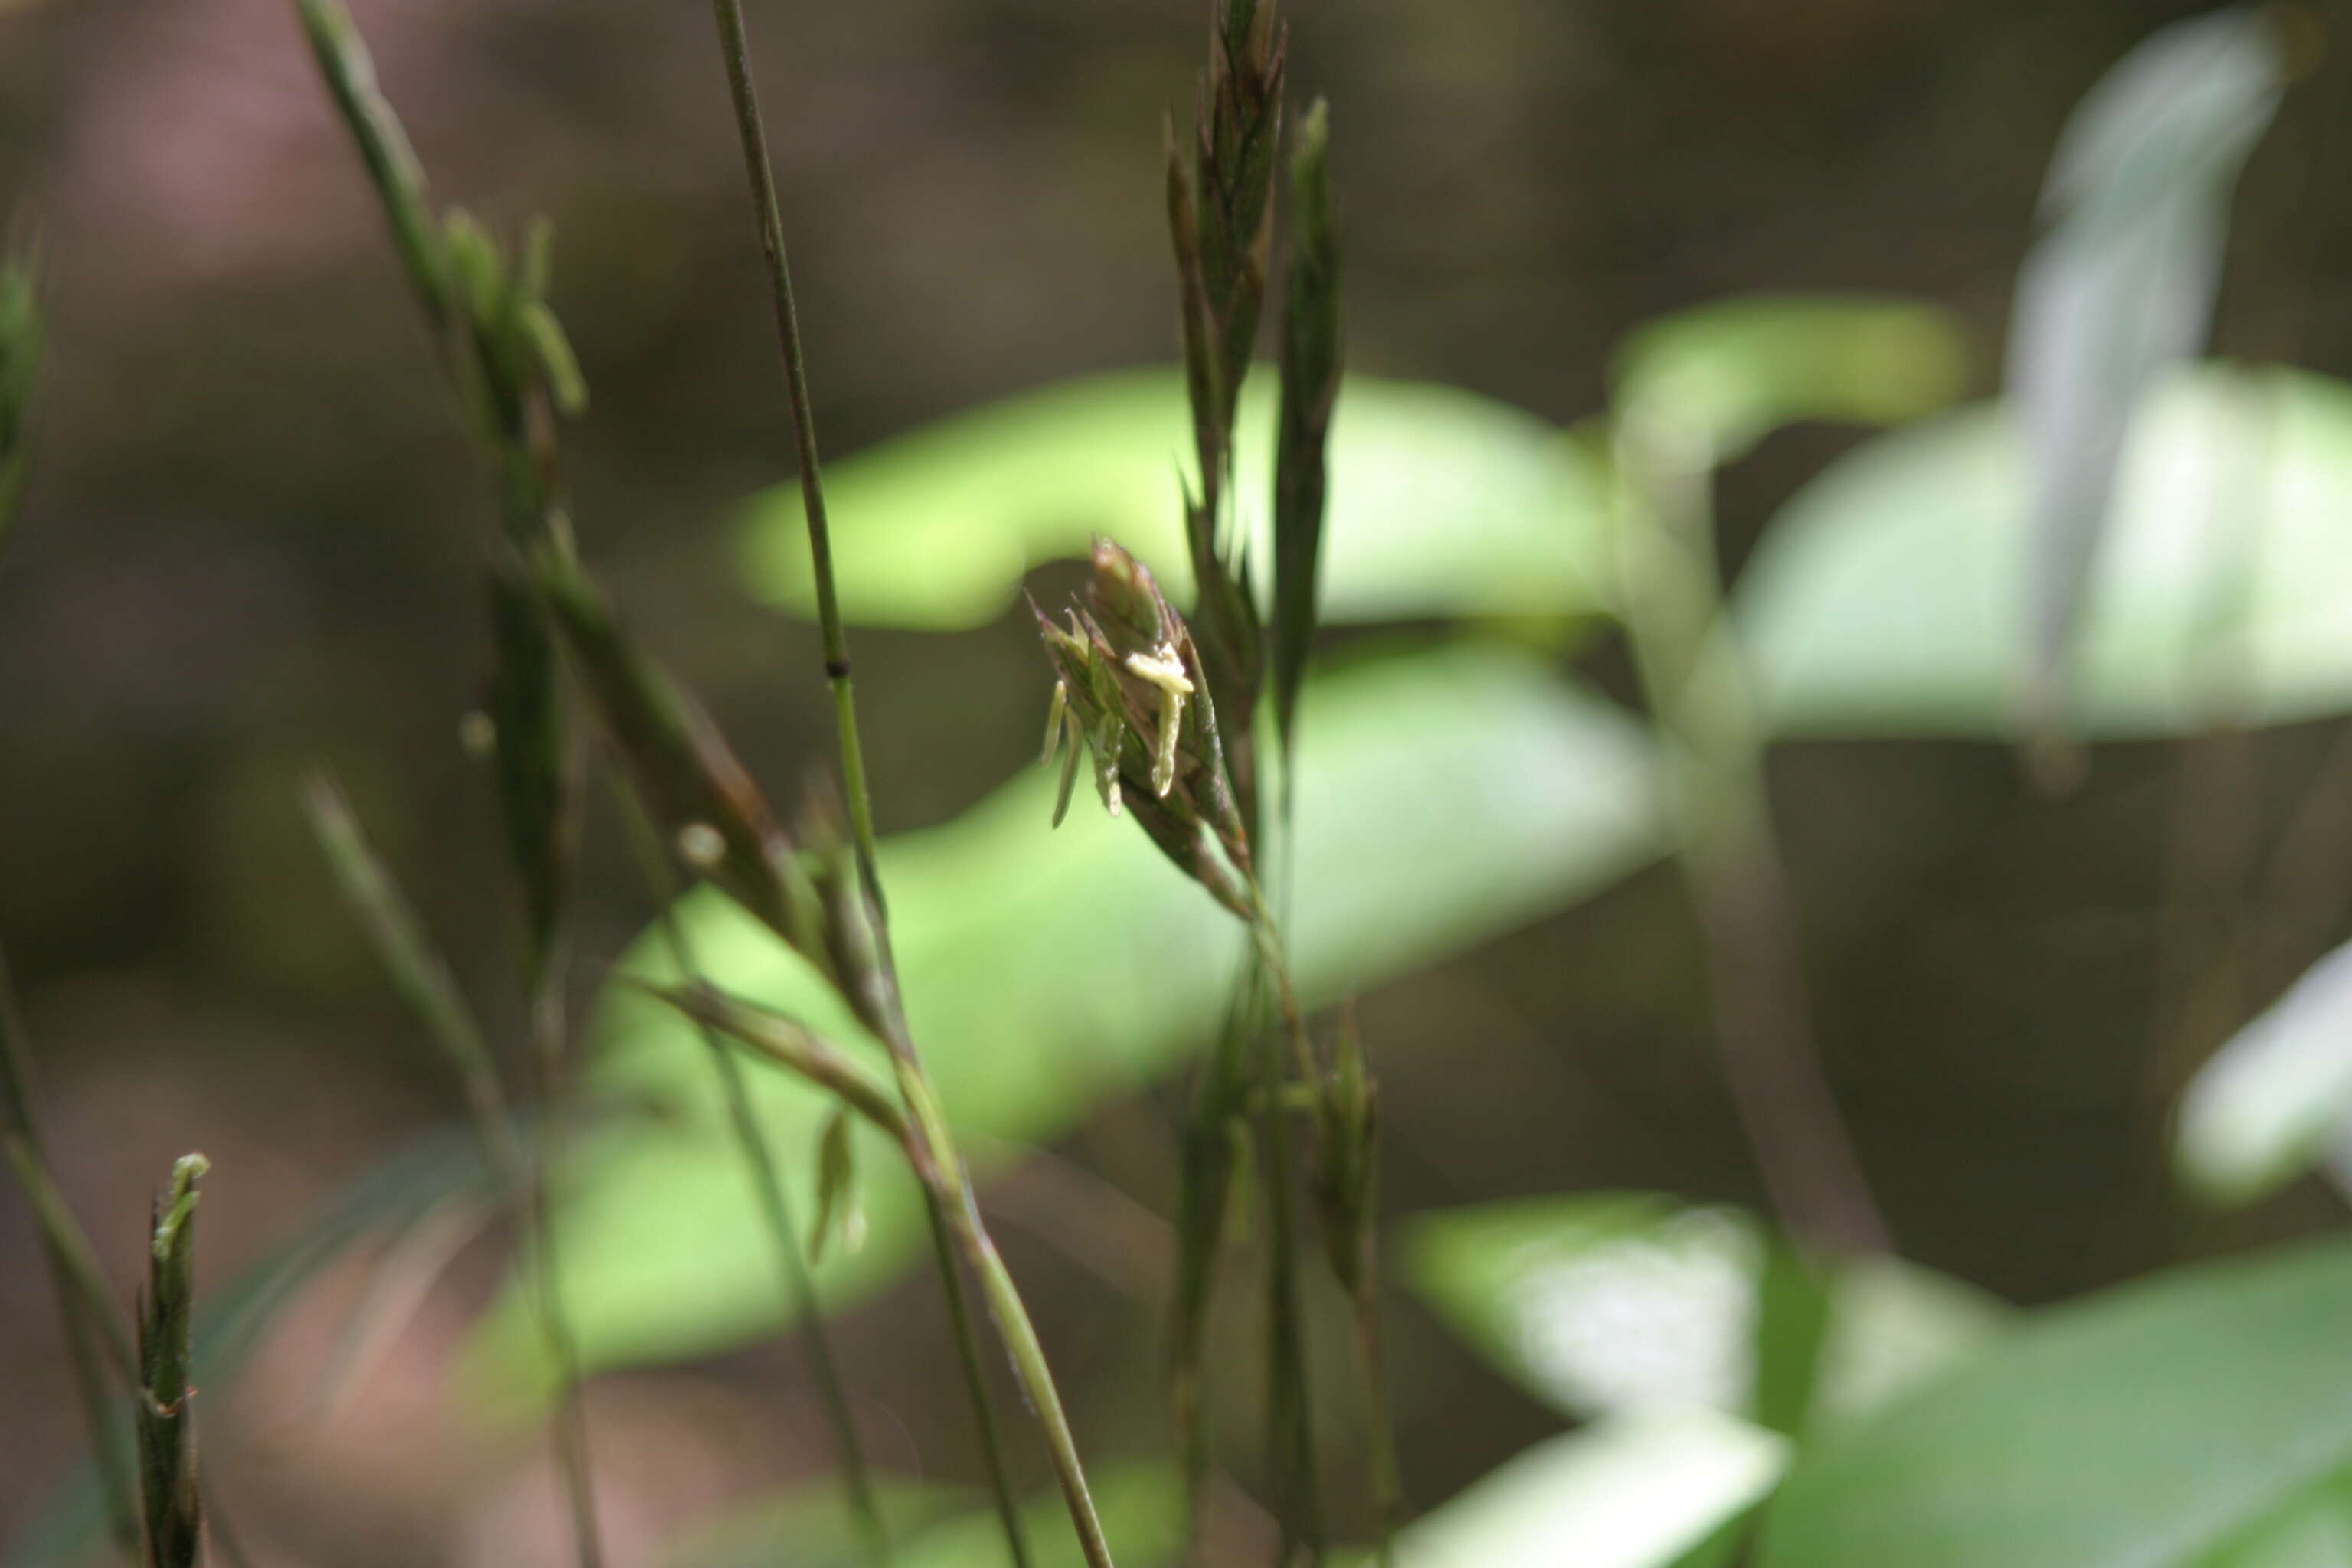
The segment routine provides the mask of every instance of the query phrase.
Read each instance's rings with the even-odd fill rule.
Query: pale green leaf
[[[1787,1463],[1787,1440],[1736,1418],[1700,1408],[1615,1416],[1540,1445],[1509,1461],[1402,1531],[1396,1544],[1397,1568],[1681,1568],[1702,1561],[1723,1530],[1768,1494]]]
[[[2341,1239],[2164,1274],[2047,1313],[1845,1433],[1804,1451],[1765,1515],[1759,1568],[2180,1568],[2229,1543],[2352,1462],[2352,1336],[2345,1332],[2345,1303],[2352,1299],[2352,1244]]]
[[[2221,1548],[2197,1560],[2196,1568],[2352,1568],[2352,1474],[2339,1473],[2327,1478]]]
[[[1112,536],[1150,565],[1172,594],[1190,595],[1178,476],[1190,471],[1191,427],[1181,372],[1171,366],[1106,374],[1053,385],[938,422],[827,467],[827,494],[843,611],[851,622],[926,629],[966,628],[992,621],[1013,602],[1026,570],[1052,560],[1084,556],[1096,534]],[[1332,426],[1321,614],[1326,622],[1382,622],[1484,615],[1562,616],[1591,608],[1601,578],[1600,484],[1589,458],[1536,416],[1462,389],[1351,375],[1345,379]],[[747,518],[744,560],[755,593],[803,615],[813,608],[808,549],[796,487],[759,497]],[[1237,420],[1236,496],[1243,518],[1261,542],[1270,502],[1276,376],[1251,377]]]
[[[1603,1194],[1521,1200],[1422,1216],[1408,1230],[1404,1255],[1413,1286],[1502,1372],[1563,1411],[1584,1417],[1659,1407],[1707,1407],[1753,1416],[1759,1377],[1759,1355],[1760,1285],[1775,1242],[1754,1217],[1731,1207],[1693,1207],[1659,1194]],[[1979,1345],[2006,1316],[1997,1301],[1957,1281],[1898,1259],[1876,1258],[1816,1265],[1828,1292],[1826,1331],[1801,1343],[1819,1362],[1790,1380],[1811,1388],[1808,1433],[1844,1423]]]
[[[2224,720],[2254,724],[2294,721],[2352,709],[2352,388],[2332,379],[2286,368],[2248,372],[2210,364],[2178,373],[2143,409],[2133,429],[2077,651],[2074,711],[2086,733],[2120,739],[2194,733]],[[1769,721],[1780,735],[2016,735],[2023,686],[2028,499],[2020,445],[2000,405],[1983,405],[1871,440],[1817,478],[1773,521],[1736,595],[1737,626]]]
[[[2031,650],[2038,713],[2071,723],[2073,647],[2130,422],[2159,374],[2203,349],[2219,283],[2231,189],[2242,163],[2270,121],[2284,85],[2284,56],[2270,17],[2256,9],[2233,7],[2161,28],[2094,87],[2068,122],[2042,194],[2044,230],[2020,270],[2006,383],[2024,431],[2032,496]]]
[[[1295,949],[1300,984],[1311,1001],[1328,1001],[1508,931],[1601,888],[1660,850],[1648,751],[1633,722],[1531,660],[1485,645],[1465,644],[1339,668],[1317,679],[1304,715]],[[1131,824],[1087,808],[1049,830],[1054,780],[1043,770],[1020,777],[951,825],[884,843],[880,863],[912,1025],[948,1108],[982,1155],[1056,1136],[1107,1098],[1135,1093],[1208,1038],[1223,1016],[1244,937],[1238,925],[1174,870]],[[561,1222],[566,1298],[592,1365],[713,1352],[776,1328],[783,1315],[751,1193],[724,1126],[703,1045],[667,1007],[618,994],[605,1003],[593,1090],[658,1097],[677,1112],[604,1146],[574,1180]],[[693,947],[715,981],[852,1041],[856,1030],[800,962],[715,897],[685,903]],[[919,1208],[900,1161],[878,1142],[860,1150],[869,1230],[863,1249],[827,1261],[820,1277],[834,1300],[845,1300],[895,1278],[919,1251]],[[824,1102],[778,1071],[750,1075],[761,1120],[788,1166],[813,1149]],[[509,1301],[486,1369],[528,1346],[527,1323]],[[628,961],[640,973],[664,973],[651,942]]]
[[[2175,1153],[2182,1173],[2193,1186],[2216,1202],[2237,1205],[2263,1196],[2309,1170],[2352,1126],[2352,945],[2336,949],[2307,971],[2275,1004],[2247,1025],[2197,1074],[2183,1099]]]
[[[1914,301],[1858,296],[1742,296],[1677,313],[1638,331],[1619,356],[1612,401],[1620,419],[1646,440],[1664,442],[1700,470],[1734,460],[1776,427],[1807,420],[1892,426],[1946,407],[1961,391],[1966,356],[1956,322],[1936,307]]]

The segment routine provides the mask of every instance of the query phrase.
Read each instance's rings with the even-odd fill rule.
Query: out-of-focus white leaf
[[[2036,715],[2063,723],[2071,651],[2131,419],[2162,372],[2202,350],[2218,287],[2231,188],[2244,160],[2270,121],[2284,87],[2284,56],[2269,18],[2258,10],[2235,7],[2161,29],[2115,67],[2077,108],[2055,153],[2042,199],[2042,235],[2021,268],[2011,325],[2007,389],[2024,432],[2032,502],[2028,700]]]
[[[2352,945],[2335,950],[2303,974],[2277,1002],[2238,1032],[2191,1081],[2182,1104],[2176,1145],[2177,1163],[2190,1184],[2217,1203],[2240,1204],[2263,1196],[2308,1170],[2352,1129]]]
[[[2199,732],[2224,717],[2247,725],[2294,721],[2352,710],[2352,386],[2298,370],[2243,372],[2211,364],[2177,373],[2137,416],[2076,646],[2074,715],[2094,737],[2151,737]],[[1888,734],[2014,737],[2023,671],[2016,632],[2025,615],[2028,491],[2019,439],[2001,406],[1987,404],[1871,439],[1812,480],[1773,521],[1735,595],[1736,626],[1769,723],[1782,736]]]
[[[1787,1440],[1745,1422],[1702,1408],[1616,1416],[1546,1442],[1503,1465],[1402,1532],[1395,1545],[1398,1568],[1680,1568],[1771,1490],[1788,1460]]]

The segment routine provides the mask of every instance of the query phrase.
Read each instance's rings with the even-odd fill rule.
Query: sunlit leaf
[[[1804,1369],[1759,1368],[1758,1348],[1785,1343],[1760,1331],[1759,1296],[1776,1243],[1755,1218],[1730,1207],[1690,1207],[1660,1194],[1604,1194],[1522,1200],[1423,1216],[1409,1230],[1404,1256],[1413,1286],[1502,1371],[1561,1410],[1583,1417],[1654,1408],[1706,1407],[1753,1415],[1760,1386],[1805,1384],[1808,1432],[1848,1421],[1985,1341],[2006,1314],[1989,1296],[1919,1267],[1884,1257],[1818,1265],[1828,1293],[1825,1325],[1790,1342],[1818,1362]]]
[[[2168,1568],[2194,1563],[2352,1463],[2352,1336],[2344,1331],[2346,1301],[2352,1299],[2352,1243],[2337,1240],[2165,1274],[2047,1313],[1845,1433],[1804,1451],[1765,1515],[1759,1568]]]
[[[1615,1416],[1540,1445],[1511,1460],[1405,1530],[1397,1542],[1398,1568],[1692,1568],[1728,1562],[1731,1546],[1721,1532],[1768,1494],[1787,1463],[1787,1441],[1738,1419],[1700,1408]]]
[[[2084,99],[2064,130],[2042,192],[2042,234],[2021,268],[2011,325],[2007,389],[2024,432],[2031,500],[2030,643],[2035,710],[2055,717],[2072,703],[2063,685],[2130,423],[2161,373],[2202,350],[2211,316],[2227,230],[2229,195],[2243,161],[2268,125],[2284,86],[2284,58],[2270,18],[2254,8],[2232,8],[2165,27],[2127,56]]]
[[[2241,1030],[2192,1079],[2182,1106],[2175,1148],[2180,1170],[2190,1184],[2214,1201],[2238,1205],[2264,1195],[2309,1170],[2352,1126],[2352,946],[2339,948],[2313,966],[2273,1005]]]
[[[1326,1001],[1496,935],[1599,889],[1659,850],[1647,750],[1632,721],[1532,661],[1482,645],[1465,644],[1341,668],[1316,679],[1304,726],[1294,943],[1302,988]],[[951,825],[884,843],[880,864],[913,1027],[952,1117],[988,1144],[1053,1138],[1107,1098],[1134,1093],[1206,1039],[1221,1019],[1244,938],[1236,923],[1172,868],[1131,825],[1088,807],[1049,830],[1054,780],[1041,770],[1019,778]],[[561,1226],[567,1299],[592,1364],[607,1364],[710,1352],[774,1328],[782,1317],[750,1190],[729,1140],[700,1041],[667,1007],[618,994],[606,1002],[593,1089],[657,1097],[677,1113],[609,1144],[579,1173]],[[713,979],[852,1041],[857,1031],[797,960],[715,898],[687,901],[692,944]],[[861,1150],[869,1229],[864,1248],[826,1261],[821,1279],[835,1300],[845,1300],[895,1278],[919,1249],[919,1209],[900,1162],[878,1142]],[[764,1069],[751,1074],[757,1106],[776,1149],[794,1169],[813,1145],[825,1106],[796,1082]],[[510,1300],[480,1366],[529,1357],[530,1332]],[[629,961],[640,972],[663,973],[650,942]]]
[[[1961,391],[1966,359],[1957,325],[1944,311],[1921,302],[1853,296],[1761,296],[1740,297],[1676,313],[1637,331],[1619,356],[1612,401],[1620,418],[1675,445],[1698,468],[1731,462],[1776,427],[1807,420],[1892,426],[1947,406]]]
[[[2074,710],[2084,731],[2109,738],[2197,732],[2225,717],[2247,723],[2288,722],[2352,709],[2352,386],[2285,368],[2247,372],[2210,365],[2178,373],[2142,410],[2129,440],[2108,532],[2097,561],[2075,664]],[[1773,521],[1735,597],[1738,625],[1767,714],[1780,733],[2013,736],[2023,671],[2017,628],[2025,623],[2028,492],[2019,440],[1998,405],[1985,405],[1873,439],[1820,475]]]
[[[933,630],[984,625],[1008,608],[1030,566],[1085,554],[1095,534],[1111,535],[1146,561],[1173,593],[1190,595],[1178,487],[1192,437],[1181,372],[1171,366],[1101,374],[1035,391],[940,422],[829,466],[826,483],[842,605],[851,621]],[[1598,583],[1600,489],[1589,458],[1538,417],[1461,389],[1350,375],[1344,380],[1331,432],[1328,512],[1322,564],[1322,616],[1328,622],[1372,622],[1476,615],[1563,615],[1591,607]],[[800,499],[795,487],[760,497],[748,519],[744,559],[756,593],[803,614],[814,605]],[[1239,412],[1236,493],[1249,525],[1262,534],[1270,500],[1276,374],[1252,376]]]

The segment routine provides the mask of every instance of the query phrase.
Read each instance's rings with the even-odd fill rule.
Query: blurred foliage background
[[[0,203],[43,237],[52,319],[39,466],[0,586],[0,916],[37,1042],[60,1173],[128,1292],[151,1176],[188,1146],[210,1153],[206,1275],[256,1258],[324,1192],[446,1113],[436,1075],[341,907],[293,804],[299,765],[331,760],[480,994],[498,996],[508,940],[489,795],[457,741],[480,672],[479,480],[357,173],[281,0],[12,0],[0,5]],[[1923,296],[1957,311],[1990,392],[2051,145],[2088,85],[2177,5],[1756,0],[1363,0],[1294,10],[1293,81],[1333,100],[1352,369],[1475,388],[1567,426],[1601,405],[1612,351],[1649,317],[1732,292],[1864,289]],[[2192,1217],[2165,1197],[2165,1117],[2191,1065],[2352,928],[2352,789],[2315,792],[2347,730],[2337,719],[2191,742],[2101,746],[2081,790],[2038,795],[2008,748],[1959,742],[1810,741],[1771,759],[1828,1065],[1905,1253],[2021,1305],[2063,1297],[2183,1258],[2327,1225],[2341,1205],[2310,1183],[2227,1220]],[[357,14],[441,193],[509,229],[544,210],[562,235],[554,289],[595,398],[567,445],[583,549],[765,778],[793,782],[830,756],[814,629],[756,605],[740,568],[740,503],[790,474],[768,325],[708,22],[698,9],[590,0],[378,0]],[[1196,0],[874,0],[754,15],[824,444],[836,454],[1041,381],[1171,358],[1176,329],[1158,178],[1161,108],[1189,104],[1202,29]],[[1759,1204],[1759,1184],[1716,1075],[1697,935],[1671,872],[1655,867],[1561,916],[1361,998],[1362,1026],[1386,1091],[1390,1211],[1605,1187]],[[236,1441],[206,1460],[246,1493],[268,1561],[487,1563],[535,1560],[559,1546],[554,1494],[530,1433],[483,1416],[440,1373],[498,1279],[478,1246],[337,1411],[309,1407],[351,1279],[299,1310],[236,1393]],[[1113,1453],[1151,1453],[1173,1090],[1120,1098],[992,1190],[1082,1426]],[[593,1390],[614,1544],[629,1554],[824,1462],[822,1434],[789,1342],[618,1376]],[[2352,374],[2352,233],[2326,183],[2352,140],[2352,17],[2327,16],[2319,52],[2240,183],[2213,346]],[[1048,680],[1023,616],[967,632],[860,634],[867,740],[885,833],[947,821],[1032,757]],[[1412,1494],[1438,1500],[1557,1426],[1400,1293],[1392,1350]],[[73,1463],[71,1405],[29,1215],[0,1202],[0,1536],[22,1523]],[[956,1478],[975,1473],[931,1300],[918,1279],[845,1320],[844,1346],[881,1463]],[[1724,476],[1718,525],[1735,574],[1768,516],[1854,434],[1811,426],[1777,435]],[[610,824],[593,837],[579,930],[591,964],[623,949],[649,912]],[[2295,861],[2256,916],[2199,875],[2293,824]],[[1635,689],[1624,652],[1606,638],[1576,657],[1612,695]]]

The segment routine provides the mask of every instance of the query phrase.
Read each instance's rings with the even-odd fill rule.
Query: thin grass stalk
[[[152,1229],[149,1284],[139,1311],[139,1394],[135,1408],[146,1568],[193,1568],[201,1556],[204,1515],[189,1372],[194,1290],[194,1220],[199,1179],[210,1169],[205,1155],[191,1153],[176,1162],[169,1188],[157,1201]]]
[[[970,1184],[904,1019],[887,935],[887,905],[877,873],[877,848],[845,631],[838,605],[820,464],[776,186],[751,73],[740,0],[713,0],[713,8],[760,233],[779,339],[808,530],[827,678],[835,700],[842,767],[863,893],[874,910],[872,984],[882,994],[872,1011],[893,1061],[915,1128],[909,1148],[930,1195],[930,1218],[971,1387],[983,1429],[992,1425],[970,1324],[946,1239],[951,1237],[980,1281],[1026,1396],[1045,1434],[1058,1481],[1088,1564],[1108,1568],[1111,1561],[1056,1386],[1021,1298],[985,1230]],[[1027,1561],[999,1443],[986,1437],[1009,1544],[1018,1565]]]
[[[134,1351],[85,1235],[74,1222],[53,1177],[39,1127],[28,1040],[15,999],[4,952],[0,953],[0,1152],[32,1201],[110,1534],[125,1557],[140,1549],[140,1523],[135,1487],[124,1454],[111,1437],[112,1399],[106,1382],[109,1363],[127,1386],[136,1383]],[[0,557],[4,557],[30,472],[33,456],[34,395],[45,335],[38,259],[27,250],[0,260]]]
[[[869,1563],[887,1566],[893,1555],[861,1440],[857,1435],[833,1336],[781,1173],[753,1106],[736,1055],[709,1023],[698,1019],[695,1027],[711,1057],[735,1140],[750,1174],[755,1200],[777,1262],[782,1289],[807,1342],[810,1362],[842,1477],[845,1500]],[[702,986],[704,975],[676,908],[681,889],[644,809],[625,788],[615,790],[634,854],[658,909],[656,922],[675,968],[688,985]]]
[[[1761,726],[1725,619],[1714,542],[1710,474],[1668,456],[1621,424],[1616,454],[1620,605],[1641,684],[1662,739],[1680,865],[1699,919],[1725,1081],[1778,1217],[1801,1240],[1835,1251],[1882,1251],[1889,1246],[1887,1230],[1819,1058],[1794,927],[1794,901],[1771,818]]]
[[[952,1269],[959,1253],[979,1279],[988,1307],[1024,1392],[1043,1391],[1035,1408],[1089,1568],[1109,1568],[1112,1559],[1092,1508],[1076,1447],[1043,1351],[1018,1290],[982,1221],[968,1173],[955,1159],[945,1117],[926,1079],[898,1079],[904,1106],[861,1064],[794,1021],[702,986],[652,990],[671,1005],[841,1098],[844,1104],[897,1142],[934,1207],[945,1218],[952,1246],[940,1261]]]
[[[1325,1542],[1304,1316],[1300,1297],[1301,1253],[1297,1238],[1291,1116],[1284,1092],[1285,1079],[1276,1032],[1265,1030],[1262,1081],[1267,1088],[1260,1117],[1260,1160],[1265,1171],[1268,1229],[1267,1321],[1268,1372],[1266,1442],[1270,1489],[1278,1505],[1276,1511],[1281,1543],[1279,1563],[1321,1562]]]
[[[604,1553],[593,1489],[593,1468],[578,1344],[562,1293],[560,1259],[552,1215],[551,1172],[561,1165],[566,1144],[561,1104],[563,1012],[557,970],[553,971],[531,1004],[533,1043],[540,1103],[545,1110],[528,1154],[529,1223],[526,1237],[543,1333],[550,1349],[559,1384],[552,1429],[572,1528],[583,1568],[600,1568]]]
[[[583,1419],[577,1405],[578,1366],[576,1344],[560,1299],[537,1153],[526,1150],[517,1133],[484,1031],[467,1005],[445,961],[373,849],[342,793],[324,773],[313,772],[303,781],[303,805],[344,898],[370,938],[392,981],[425,1026],[428,1037],[457,1077],[476,1142],[503,1194],[522,1241],[535,1315],[558,1382],[558,1405],[550,1426],[583,1568],[600,1568],[604,1553],[594,1510]]]
[[[713,0],[713,11],[758,227],[784,374],[788,412],[809,540],[827,682],[834,699],[844,786],[862,875],[877,905],[887,909],[875,867],[876,841],[845,623],[839,612],[821,465],[776,183],[750,61],[746,29],[740,0]]]
[[[105,1381],[110,1367],[127,1387],[137,1384],[136,1351],[87,1237],[68,1209],[49,1167],[38,1121],[27,1039],[11,985],[5,953],[0,953],[0,1148],[32,1205],[68,1347],[69,1364],[103,1500],[110,1533],[125,1554],[137,1551],[141,1538],[137,1498],[120,1448],[110,1440],[112,1397]]]

